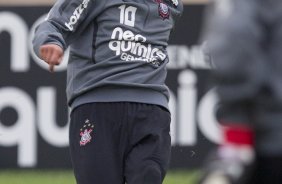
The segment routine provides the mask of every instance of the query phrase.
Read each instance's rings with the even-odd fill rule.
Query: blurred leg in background
[[[215,66],[214,75],[217,85],[217,93],[219,97],[220,108],[218,118],[223,127],[224,141],[210,158],[203,170],[203,175],[201,176],[200,183],[205,184],[214,184],[224,183],[228,184],[261,183],[282,183],[282,175],[278,173],[282,170],[281,160],[282,156],[282,73],[282,57],[281,53],[282,47],[282,31],[281,27],[282,23],[281,17],[282,7],[282,2],[278,0],[252,0],[248,1],[242,0],[226,0],[224,1],[216,1],[211,7],[206,26],[204,31],[205,39],[207,39],[214,66]]]

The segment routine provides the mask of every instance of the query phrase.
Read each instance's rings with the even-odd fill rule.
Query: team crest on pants
[[[94,128],[94,124],[90,123],[91,122],[87,119],[84,124],[84,125],[80,130],[80,135],[81,137],[80,142],[80,146],[84,146],[88,143],[91,142],[92,136],[91,138],[91,133],[92,133]]]

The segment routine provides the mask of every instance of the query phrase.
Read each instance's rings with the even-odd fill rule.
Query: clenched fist
[[[55,44],[46,44],[41,46],[39,51],[40,57],[43,60],[48,64],[49,64],[49,68],[50,72],[53,72],[54,70],[54,66],[60,64],[62,60],[64,52],[62,48],[59,46]]]

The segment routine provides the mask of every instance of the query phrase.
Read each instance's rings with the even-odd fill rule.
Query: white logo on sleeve
[[[91,0],[83,0],[83,2],[77,7],[73,13],[73,15],[69,18],[69,22],[64,24],[66,25],[65,26],[71,31],[75,30],[74,29],[73,25],[74,27],[75,23],[76,25],[81,15],[87,7],[90,1]]]
[[[173,5],[178,6],[179,3],[178,0],[171,0],[173,4]]]

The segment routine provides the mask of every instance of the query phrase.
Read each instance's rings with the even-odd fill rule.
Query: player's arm
[[[96,15],[90,12],[89,9],[94,10],[93,6],[94,2],[93,0],[58,0],[55,4],[50,11],[46,20],[39,25],[36,29],[35,35],[33,41],[34,50],[38,57],[45,61],[50,67],[50,71],[53,71],[55,65],[60,65],[64,51],[72,41],[76,39],[79,34],[88,24],[93,18]]]

